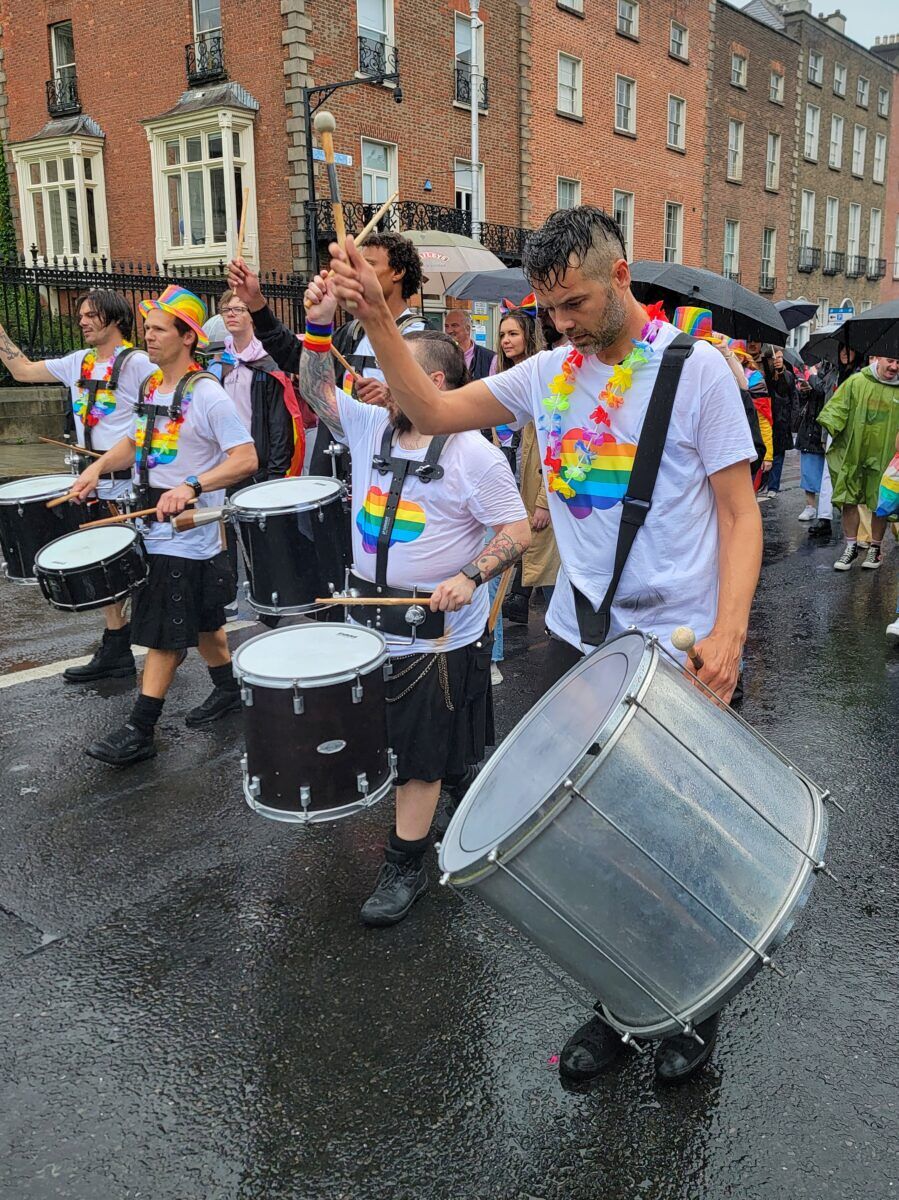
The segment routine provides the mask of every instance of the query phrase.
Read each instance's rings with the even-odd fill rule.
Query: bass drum
[[[34,584],[34,558],[41,548],[63,534],[77,530],[80,524],[91,519],[84,506],[67,502],[50,509],[46,507],[47,501],[68,494],[75,479],[71,474],[55,474],[16,480],[0,486],[0,548],[3,558],[2,568],[8,579],[17,583]]]
[[[58,538],[40,550],[35,559],[34,572],[43,595],[54,608],[67,611],[85,611],[109,605],[122,600],[136,588],[145,583],[149,572],[149,566],[141,535],[127,524],[82,530]]]
[[[631,631],[603,645],[564,676],[520,722],[483,769],[453,817],[439,853],[445,882],[474,890],[602,1002],[604,1018],[625,1035],[655,1038],[689,1031],[742,987],[788,933],[822,866],[827,826],[825,794],[730,710],[714,703],[650,637]]]

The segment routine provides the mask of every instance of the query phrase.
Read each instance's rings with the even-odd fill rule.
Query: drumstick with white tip
[[[83,523],[79,526],[80,529],[93,528],[123,523],[138,518],[154,515],[157,511],[156,507],[131,512],[127,512],[118,516],[97,520],[91,522]],[[196,497],[187,501],[188,505],[196,503]]]
[[[686,626],[680,626],[673,630],[670,640],[675,649],[686,654],[697,672],[703,668],[704,662],[701,656],[695,649],[696,638],[693,630]]]
[[[419,596],[415,598],[387,597],[364,597],[332,596],[325,598],[316,598],[315,603],[324,605],[335,604],[344,605],[348,607],[367,606],[377,607],[405,605],[406,607],[429,600],[428,596]]]

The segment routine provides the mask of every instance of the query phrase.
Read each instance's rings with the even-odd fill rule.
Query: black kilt
[[[226,622],[224,607],[233,599],[236,585],[226,550],[209,559],[197,560],[158,554],[149,555],[149,575],[146,583],[133,594],[131,622],[131,639],[133,644],[161,650],[179,650],[198,645],[199,633],[218,631]]]
[[[411,654],[392,658],[393,674],[387,682],[387,716],[390,745],[397,757],[397,786],[413,779],[430,782],[461,777],[467,769],[483,760],[486,745],[494,742],[490,672],[493,635],[481,637],[478,642],[444,653]]]

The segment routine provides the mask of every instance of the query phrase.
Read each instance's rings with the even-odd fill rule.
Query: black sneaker
[[[428,889],[428,876],[421,857],[411,858],[388,847],[385,850],[385,862],[380,871],[375,889],[360,910],[361,921],[366,925],[374,927],[384,927],[393,925],[405,918],[414,903]]]
[[[882,564],[882,546],[871,543],[868,548],[867,553],[861,565],[862,569],[879,569]]]
[[[685,1082],[699,1071],[709,1058],[716,1042],[719,1017],[718,1012],[696,1026],[696,1031],[705,1044],[701,1045],[689,1035],[677,1035],[664,1039],[660,1042],[655,1055],[655,1076],[661,1082],[673,1084]]]
[[[85,750],[86,754],[109,765],[123,767],[154,757],[157,753],[153,732],[144,730],[130,723],[126,724],[90,744]]]
[[[611,1027],[595,1015],[577,1030],[568,1040],[562,1050],[559,1061],[559,1073],[568,1080],[579,1083],[588,1082],[596,1078],[620,1056],[624,1048],[621,1038]]]
[[[832,520],[824,518],[819,518],[810,524],[808,530],[808,537],[815,539],[829,540],[832,536]]]
[[[520,593],[513,593],[504,600],[502,608],[502,614],[508,621],[527,625],[529,621],[529,597]]]
[[[63,673],[64,681],[75,683],[85,683],[106,678],[134,676],[136,672],[135,660],[128,639],[105,629],[101,642],[88,663],[66,668]]]
[[[857,545],[853,544],[847,544],[841,556],[833,564],[834,570],[844,572],[850,570],[853,564],[858,557],[859,553]]]
[[[189,711],[185,718],[185,722],[188,727],[199,727],[213,722],[241,707],[241,697],[239,688],[225,688],[216,686],[202,704]]]

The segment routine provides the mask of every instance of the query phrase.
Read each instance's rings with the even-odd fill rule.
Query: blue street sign
[[[335,153],[334,157],[336,165],[349,166],[353,166],[353,160],[351,155],[339,153]],[[312,153],[313,160],[318,161],[325,161],[324,150],[318,147],[314,147]]]

